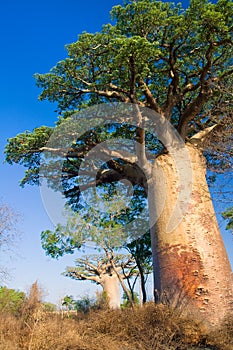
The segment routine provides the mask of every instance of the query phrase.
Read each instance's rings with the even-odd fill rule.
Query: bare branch
[[[98,148],[98,154],[100,158],[104,160],[104,158],[102,158],[102,155],[106,155],[106,159],[112,158],[116,158],[124,160],[126,162],[132,163],[133,164],[136,162],[137,158],[137,156],[133,155],[129,152],[125,150],[112,150],[108,148],[105,146]]]
[[[100,282],[100,278],[98,276],[94,275],[90,275],[86,273],[82,273],[78,272],[79,271],[74,268],[67,268],[67,271],[65,272],[65,276],[70,277],[73,279],[82,280],[88,280],[93,281],[99,284]]]
[[[147,106],[149,107],[158,113],[161,113],[161,110],[154,96],[150,90],[147,84],[142,80],[141,82],[140,80],[140,86],[147,100]]]
[[[218,127],[219,127],[219,124],[215,124],[211,126],[200,131],[189,139],[189,141],[197,146],[198,144],[199,148],[204,142],[206,138],[210,136],[210,135],[213,131],[214,130]]]
[[[202,88],[198,95],[193,101],[189,103],[179,119],[178,130],[182,138],[186,138],[187,128],[189,121],[193,119],[201,110],[204,104],[208,99],[210,94],[210,90],[206,87]]]

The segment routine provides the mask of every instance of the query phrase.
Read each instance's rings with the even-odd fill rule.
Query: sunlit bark
[[[153,213],[151,209],[157,211],[160,204],[164,207],[158,220],[151,230],[154,267],[155,295],[157,301],[170,304],[185,312],[195,314],[199,313],[203,315],[203,319],[209,323],[215,325],[222,321],[226,314],[233,310],[233,293],[232,272],[218,225],[205,176],[206,174],[205,160],[200,151],[191,145],[187,145],[192,167],[192,179],[187,179],[192,187],[190,200],[185,214],[182,219],[177,216],[177,225],[173,227],[172,231],[168,232],[169,221],[172,215],[178,197],[179,189],[178,178],[174,160],[170,154],[162,154],[157,158],[157,162],[153,169],[153,180],[150,185],[149,195],[151,220],[153,220]],[[165,203],[159,203],[162,197],[161,192],[161,185],[166,192]]]

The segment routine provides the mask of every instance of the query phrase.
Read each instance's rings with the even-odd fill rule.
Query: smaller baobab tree
[[[108,305],[111,309],[116,309],[120,308],[121,299],[120,286],[126,294],[131,305],[133,305],[133,296],[126,287],[124,280],[128,280],[132,277],[139,274],[137,273],[135,260],[130,255],[120,254],[116,254],[112,249],[106,248],[104,250],[104,254],[100,254],[84,256],[76,260],[76,267],[67,267],[65,272],[63,274],[76,280],[89,280],[101,286],[106,297]]]
[[[109,308],[120,308],[120,286],[123,289],[132,307],[134,303],[134,288],[137,278],[140,274],[135,257],[131,254],[120,254],[116,252],[121,247],[125,248],[124,244],[126,237],[121,232],[121,224],[116,222],[115,217],[109,218],[106,222],[106,214],[99,220],[96,219],[94,213],[91,209],[85,214],[85,219],[83,219],[80,213],[67,209],[65,213],[66,221],[64,225],[58,224],[54,231],[47,230],[41,233],[42,246],[46,253],[53,258],[58,258],[66,254],[72,254],[81,248],[85,248],[89,243],[93,247],[102,253],[86,256],[76,259],[76,267],[68,267],[63,274],[77,280],[89,280],[97,284],[101,285],[107,297]],[[130,278],[135,277],[134,283],[130,283]],[[126,279],[128,285],[124,284]]]

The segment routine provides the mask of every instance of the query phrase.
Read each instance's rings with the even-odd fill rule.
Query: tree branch
[[[168,88],[167,97],[163,107],[163,114],[166,119],[170,119],[171,117],[172,111],[174,107],[178,101],[179,96],[178,93],[179,79],[179,75],[177,70],[175,66],[176,62],[176,50],[180,47],[178,46],[175,50],[172,43],[171,45],[170,43],[169,52],[169,58],[168,62],[170,66],[170,77],[172,80]]]
[[[220,124],[215,124],[211,126],[206,128],[205,129],[200,131],[193,136],[189,139],[189,142],[197,146],[202,147],[200,146],[204,145],[205,140],[210,136],[212,132],[216,130],[216,129],[220,127]]]
[[[142,169],[146,176],[149,177],[151,176],[151,165],[148,160],[146,155],[145,146],[145,133],[144,122],[143,117],[138,105],[135,105],[136,109],[136,116],[135,116],[137,128],[136,126],[136,143],[135,148],[137,159],[137,163],[140,169]]]
[[[190,103],[188,105],[182,114],[179,120],[178,129],[178,131],[183,139],[185,139],[187,133],[187,129],[189,121],[193,119],[201,110],[205,102],[208,100],[210,92],[208,88],[204,87],[206,88],[201,89],[201,90],[197,97]]]
[[[66,272],[65,271],[65,276],[70,277],[73,279],[82,280],[88,280],[93,281],[99,284],[100,282],[100,278],[98,276],[94,275],[90,275],[82,273],[79,273],[76,269],[68,268]]]
[[[147,102],[147,106],[153,110],[158,113],[161,113],[161,110],[155,98],[151,92],[147,84],[142,80],[140,82],[140,86],[146,98]]]

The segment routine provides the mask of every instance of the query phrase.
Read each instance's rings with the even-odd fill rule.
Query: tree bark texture
[[[191,195],[186,211],[182,218],[171,231],[167,232],[168,224],[176,203],[181,185],[179,181],[174,160],[171,154],[161,154],[153,166],[153,175],[149,184],[149,203],[151,222],[154,214],[158,208],[162,208],[160,216],[151,229],[154,272],[155,300],[166,303],[174,307],[178,307],[182,312],[194,315],[198,314],[210,325],[218,325],[233,308],[233,282],[231,268],[216,218],[206,179],[206,171],[205,160],[201,152],[192,145],[187,144],[192,170],[192,178],[186,181],[190,181]]]
[[[103,276],[101,276],[101,281],[100,283],[103,288],[103,290],[106,294],[107,299],[109,307],[109,308],[114,309],[119,309],[120,307],[121,302],[120,287],[120,283],[117,275],[113,274],[112,276],[106,274]]]

